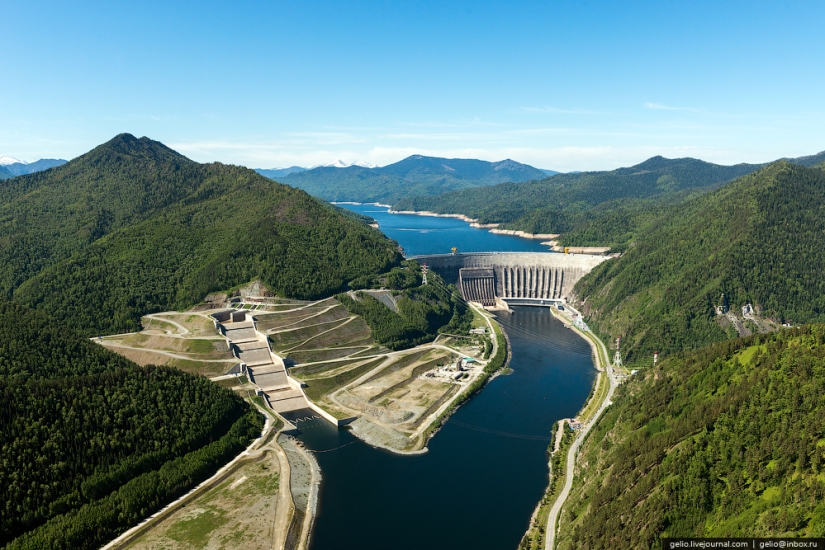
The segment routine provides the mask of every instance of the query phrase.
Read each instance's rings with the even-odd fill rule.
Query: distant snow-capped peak
[[[378,166],[376,165],[360,161],[349,163],[339,159],[331,163],[318,165],[312,167],[312,168],[325,167],[344,168],[354,166],[362,167],[367,168],[375,168]]]
[[[27,163],[19,160],[12,157],[6,156],[0,156],[0,165],[4,166],[18,163],[23,164],[29,164]]]

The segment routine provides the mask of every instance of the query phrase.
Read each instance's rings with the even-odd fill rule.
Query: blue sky
[[[124,131],[162,141],[197,161],[219,161],[257,167],[321,164],[339,159],[385,165],[415,153],[498,160],[508,157],[543,168],[566,170],[608,169],[637,163],[653,155],[696,157],[719,163],[759,162],[825,150],[825,2],[608,2],[580,0],[533,2],[325,2],[306,0],[251,2],[55,2],[6,0],[0,8],[3,20],[0,48],[4,77],[0,92],[0,153],[29,161],[44,157],[72,158]]]

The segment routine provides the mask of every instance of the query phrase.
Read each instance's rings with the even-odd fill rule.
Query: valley
[[[0,550],[570,550],[825,547],[825,113],[822,100],[825,2],[777,2],[433,2],[67,3],[30,0],[3,5],[0,149]]]
[[[587,500],[581,460],[605,434],[605,423],[626,394],[660,371],[648,364],[653,350],[660,352],[664,367],[685,359],[679,354],[734,337],[766,338],[786,324],[818,320],[817,281],[808,278],[796,295],[785,289],[816,264],[822,171],[782,161],[762,168],[717,189],[682,194],[659,214],[645,212],[647,223],[635,225],[633,245],[609,256],[581,254],[575,246],[560,254],[544,252],[551,243],[511,230],[500,230],[453,218],[406,215],[372,205],[344,204],[349,210],[334,209],[247,173],[210,166],[207,187],[224,178],[251,178],[252,187],[217,184],[221,191],[174,191],[153,210],[120,206],[92,243],[69,239],[49,243],[51,259],[21,269],[17,259],[31,252],[12,243],[4,252],[11,260],[4,279],[14,299],[41,308],[139,369],[170,368],[211,381],[272,418],[255,454],[211,478],[220,462],[199,469],[203,487],[177,501],[195,477],[161,498],[176,504],[117,544],[141,547],[173,542],[194,547],[233,540],[295,548],[312,540],[313,549],[327,547],[329,537],[347,530],[318,511],[336,504],[318,494],[351,495],[338,473],[325,478],[324,470],[338,471],[338,454],[359,453],[366,468],[395,468],[372,454],[376,448],[426,463],[445,435],[469,425],[496,438],[516,436],[547,444],[554,429],[548,489],[530,498],[526,478],[518,482],[521,515],[538,502],[519,547],[535,549],[585,536],[575,520]],[[521,375],[503,366],[516,365],[523,346],[547,346],[538,335],[560,321],[573,337],[589,342],[600,373],[577,387],[585,393],[565,403],[565,414],[541,412],[548,436],[524,435],[460,420],[479,403],[494,397],[498,381]],[[150,141],[121,136],[85,160],[9,181],[6,220],[32,207],[26,189],[50,188],[57,181],[77,182],[82,190],[87,169],[97,170],[114,151],[129,151],[140,165],[148,154],[159,170],[184,170],[181,181],[200,181],[202,168]],[[253,196],[281,206],[274,210],[246,208],[241,227],[215,220],[236,215],[220,206],[224,196],[247,202]],[[784,249],[796,259],[781,276],[762,254],[771,249]],[[310,277],[316,261],[301,249],[329,250],[327,278]],[[612,342],[621,335],[624,366],[611,366],[604,341]],[[22,244],[42,231],[27,221],[6,242]],[[162,248],[173,269],[162,272],[143,260]],[[338,228],[367,251],[348,259]],[[62,519],[58,516],[19,539],[50,535]],[[248,219],[257,212],[280,229],[254,231]],[[793,216],[807,232],[805,238],[776,222]],[[307,215],[321,216],[327,229],[305,231]],[[238,247],[239,231],[254,235],[259,247]],[[255,421],[248,417],[246,435],[220,453],[249,442]],[[526,332],[512,321],[524,318],[539,325]],[[545,315],[525,314],[524,305],[544,307]],[[184,220],[189,228],[184,239],[173,229]],[[817,525],[803,510],[799,525]],[[69,216],[59,223],[80,225],[83,219]],[[119,159],[120,169],[130,175],[135,168]],[[355,480],[371,485],[357,470],[349,470]],[[475,248],[525,252],[464,252]],[[537,462],[525,472],[535,476],[542,469]],[[369,224],[398,239],[389,242]],[[206,271],[193,266],[214,257]],[[449,545],[448,529],[434,526]],[[445,254],[458,241],[463,251]],[[432,469],[450,458],[441,454]],[[97,283],[107,291],[89,292]],[[520,385],[515,394],[533,391]]]

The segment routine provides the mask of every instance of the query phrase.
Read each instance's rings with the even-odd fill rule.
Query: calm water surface
[[[387,236],[401,244],[406,255],[450,253],[452,247],[457,247],[460,252],[550,252],[550,246],[542,245],[540,240],[492,233],[485,229],[474,228],[467,222],[454,218],[446,218],[408,214],[390,214],[388,208],[371,204],[338,204],[342,207],[374,218]]]
[[[462,406],[428,444],[429,452],[418,456],[401,456],[366,445],[346,431],[338,429],[321,420],[298,423],[305,446],[316,451],[323,477],[318,510],[311,546],[312,550],[351,549],[365,550],[474,549],[515,549],[547,484],[547,450],[554,421],[577,414],[587,397],[595,376],[588,345],[543,308],[517,307],[514,314],[502,313],[497,317],[511,340],[513,375],[495,377],[472,401]],[[400,243],[409,254],[434,253],[458,245],[464,250],[493,251],[525,250],[517,248],[494,248],[500,236],[532,247],[535,242],[473,229],[461,220],[387,214],[385,208],[382,218],[374,205],[346,205],[352,209],[375,217],[386,234]],[[472,249],[462,235],[462,231],[479,233],[477,248]],[[455,232],[443,230],[447,224],[461,224]],[[496,238],[494,244],[483,246],[484,238]],[[430,235],[410,239],[408,235]],[[420,233],[430,225],[433,231]],[[389,228],[388,219],[397,224]]]

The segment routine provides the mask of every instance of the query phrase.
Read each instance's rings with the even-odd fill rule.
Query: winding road
[[[550,510],[545,531],[546,537],[545,550],[554,550],[555,542],[556,528],[561,511],[572,488],[575,468],[575,459],[580,447],[590,430],[607,407],[611,404],[611,400],[618,383],[608,359],[609,355],[603,342],[591,332],[592,339],[585,335],[583,336],[590,341],[592,346],[597,346],[596,355],[597,368],[604,362],[604,371],[609,382],[609,389],[604,399],[591,419],[579,432],[575,440],[568,451],[565,472],[565,483],[562,490]]]

